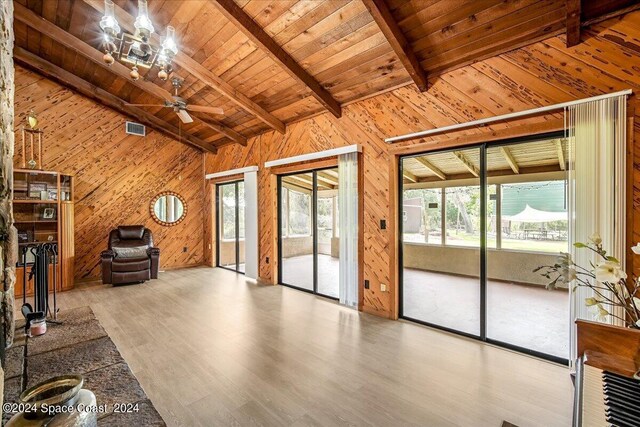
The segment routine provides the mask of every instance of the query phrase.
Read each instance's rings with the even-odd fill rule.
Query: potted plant
[[[591,262],[589,267],[581,266],[573,262],[570,253],[561,253],[558,257],[556,263],[550,266],[540,266],[534,270],[551,281],[546,285],[546,289],[554,289],[560,284],[572,285],[574,292],[577,287],[585,287],[593,290],[593,296],[585,298],[585,305],[595,308],[598,320],[604,321],[609,316],[621,320],[628,328],[640,329],[640,300],[637,296],[640,289],[640,280],[636,279],[631,283],[627,284],[627,275],[623,270],[618,259],[607,254],[602,245],[602,240],[598,233],[594,233],[589,239],[588,243],[575,243],[574,247],[594,252],[599,260],[595,263]],[[640,243],[630,249],[636,254],[640,254]]]

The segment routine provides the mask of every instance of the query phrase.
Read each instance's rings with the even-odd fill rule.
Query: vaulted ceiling
[[[172,136],[181,135],[184,141],[211,152],[228,143],[245,144],[247,138],[271,129],[284,132],[287,124],[326,111],[340,117],[342,105],[406,84],[415,84],[422,90],[428,90],[427,79],[449,70],[567,31],[567,44],[579,43],[581,26],[598,17],[637,7],[637,0],[481,0],[477,1],[435,0],[149,0],[149,14],[161,38],[167,25],[175,26],[180,50],[174,62],[174,74],[185,80],[181,95],[192,103],[224,108],[224,115],[193,114],[197,120],[184,126],[169,108],[129,107],[126,103],[157,104],[170,96],[171,83],[157,78],[157,70],[141,71],[142,77],[135,82],[128,78],[128,68],[118,62],[109,68],[102,61],[102,37],[98,23],[102,15],[103,0],[15,0],[16,61],[40,72]],[[133,20],[137,13],[137,0],[116,0],[116,15],[122,28],[131,32]]]

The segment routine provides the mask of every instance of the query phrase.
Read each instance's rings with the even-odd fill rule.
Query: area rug
[[[84,388],[91,390],[96,395],[97,405],[106,405],[106,412],[98,416],[98,426],[165,426],[165,423],[149,399],[118,350],[89,307],[82,307],[59,313],[60,325],[49,323],[47,333],[39,337],[27,338],[24,333],[24,321],[17,324],[15,344],[7,351],[5,365],[4,402],[19,403],[19,395],[26,389],[50,377],[68,374],[81,374],[84,378]],[[115,404],[137,404],[137,411],[125,413],[114,413],[113,409]],[[9,420],[14,413],[3,413],[3,425]]]

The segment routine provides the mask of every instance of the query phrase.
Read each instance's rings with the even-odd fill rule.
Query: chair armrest
[[[105,250],[101,252],[101,259],[111,259],[115,258],[115,253],[113,250],[109,249],[110,250]]]
[[[112,284],[112,264],[115,254],[112,250],[106,250],[101,252],[101,262],[102,278],[103,284]]]
[[[159,263],[160,253],[160,249],[156,247],[151,247],[146,250],[150,258],[151,264],[150,279],[158,279]]]

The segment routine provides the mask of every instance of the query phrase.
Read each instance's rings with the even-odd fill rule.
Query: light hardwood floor
[[[569,426],[571,421],[572,387],[567,368],[478,342],[402,321],[390,321],[344,308],[331,301],[281,286],[259,286],[239,275],[222,269],[194,268],[161,273],[160,279],[140,285],[79,289],[58,295],[61,309],[85,305],[91,306],[157,408],[170,426],[261,425],[492,426],[499,427],[504,419],[519,426]]]

